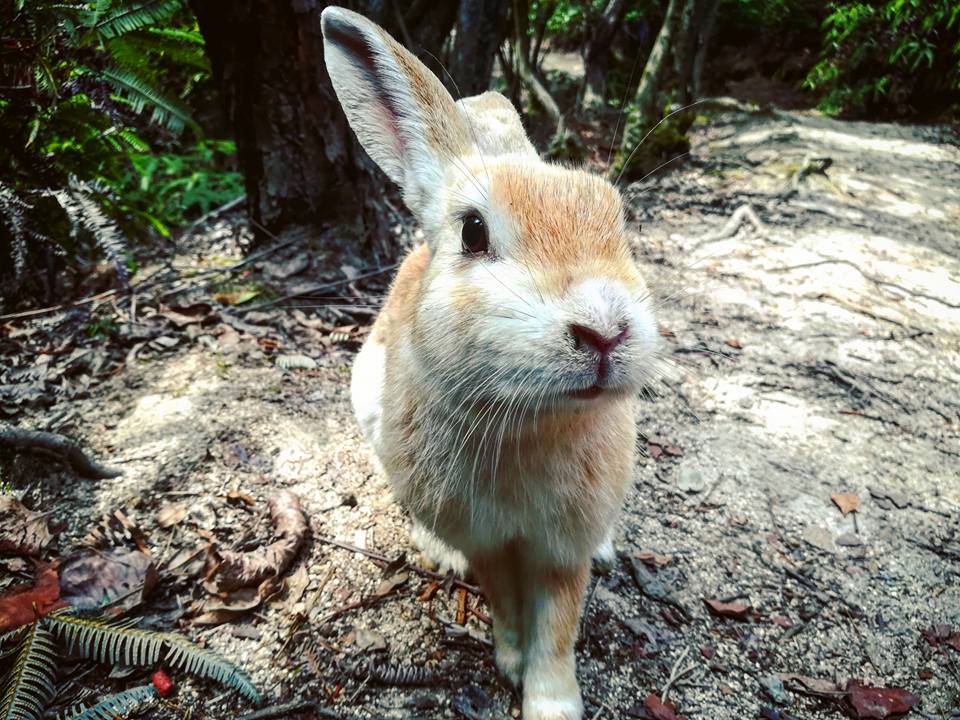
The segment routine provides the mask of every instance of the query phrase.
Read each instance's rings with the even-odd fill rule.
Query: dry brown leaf
[[[672,560],[673,556],[671,555],[662,555],[649,551],[636,552],[637,558],[649,566],[654,567],[662,567],[668,564]]]
[[[729,602],[713,599],[704,599],[704,602],[713,613],[721,617],[738,620],[747,620],[752,609],[751,605],[747,603]]]
[[[0,598],[0,633],[8,632],[32,622],[37,618],[66,606],[60,597],[60,587],[57,563],[37,563],[37,579],[32,586],[19,585],[9,589]]]
[[[858,718],[862,720],[884,720],[908,713],[919,700],[916,696],[901,688],[880,688],[864,686],[855,680],[849,680],[846,687],[849,701],[856,713]]]
[[[245,553],[232,551],[214,552],[212,564],[203,585],[211,594],[222,594],[244,587],[259,585],[266,580],[276,578],[283,574],[290,565],[307,536],[308,526],[298,497],[285,489],[270,499],[268,503],[277,540],[265,548]]]
[[[62,563],[60,570],[60,586],[63,599],[73,607],[92,609],[111,605],[126,609],[132,608],[144,600],[156,583],[158,576],[152,559],[141,551],[125,548],[114,548],[104,551],[83,549],[69,557]]]
[[[203,606],[204,612],[194,618],[194,623],[201,625],[216,625],[232,621],[241,617],[260,606],[264,600],[259,588],[246,587],[238,589],[221,598],[208,599]]]
[[[5,553],[37,557],[52,540],[44,514],[31,511],[11,495],[0,495],[0,553]]]
[[[157,517],[157,522],[160,527],[165,529],[178,524],[187,516],[188,510],[186,505],[182,503],[168,504],[159,510]]]
[[[677,715],[675,707],[671,702],[662,702],[659,696],[651,692],[644,701],[644,707],[648,712],[653,720],[687,720],[684,716]]]
[[[839,697],[845,695],[846,692],[837,687],[832,681],[795,674],[787,673],[778,673],[777,676],[789,689],[803,693],[826,697]]]
[[[229,490],[226,497],[227,502],[233,505],[245,505],[248,507],[253,507],[255,503],[254,499],[249,495],[236,490]]]
[[[860,498],[856,493],[850,492],[836,493],[831,494],[831,499],[835,505],[839,508],[844,516],[852,512],[856,512],[859,508],[860,504]]]
[[[742,345],[740,341],[736,339],[729,339],[724,341],[726,345],[734,349],[742,349]]]
[[[177,327],[183,327],[187,325],[203,322],[215,314],[212,307],[206,303],[195,303],[195,304],[184,306],[171,306],[163,309],[158,314],[169,320]]]

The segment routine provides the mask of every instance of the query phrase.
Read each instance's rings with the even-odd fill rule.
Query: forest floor
[[[578,670],[589,718],[665,718],[643,706],[649,693],[667,696],[684,718],[710,720],[858,717],[856,685],[908,690],[917,698],[911,717],[960,719],[960,149],[942,128],[839,122],[801,113],[721,114],[693,128],[691,159],[685,166],[626,189],[643,269],[659,301],[659,321],[677,370],[642,404],[640,460],[617,534],[618,562],[607,575],[595,574],[578,648]],[[46,556],[67,555],[105,515],[121,511],[157,564],[160,582],[134,613],[148,626],[180,631],[219,651],[248,671],[269,705],[310,699],[317,718],[517,718],[518,700],[495,675],[483,601],[461,586],[425,577],[407,537],[407,520],[373,466],[350,411],[348,369],[389,274],[358,255],[338,262],[330,239],[292,234],[241,268],[236,221],[213,220],[182,241],[170,262],[140,273],[194,279],[141,292],[135,314],[113,298],[52,315],[9,321],[1,326],[0,408],[14,424],[78,437],[100,459],[125,470],[118,478],[92,481],[27,455],[18,456],[11,479],[18,496],[61,527]],[[201,586],[206,547],[252,551],[273,541],[267,501],[283,488],[298,495],[312,532],[278,589],[217,600]],[[252,709],[234,695],[171,671],[179,692],[150,717],[229,718]],[[133,683],[120,668],[109,679],[70,663],[60,701]],[[29,564],[0,558],[0,593],[12,579],[30,580]],[[725,601],[712,612],[704,600]]]

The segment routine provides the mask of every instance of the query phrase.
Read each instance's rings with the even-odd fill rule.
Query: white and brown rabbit
[[[404,200],[421,224],[427,242],[406,256],[375,324],[353,367],[352,396],[356,417],[399,498],[414,517],[414,540],[438,561],[463,572],[468,565],[488,599],[494,621],[495,653],[499,669],[522,688],[525,720],[573,720],[583,715],[575,671],[574,646],[592,555],[606,546],[633,472],[635,457],[635,408],[638,391],[650,377],[657,333],[645,286],[630,254],[618,191],[599,176],[542,162],[527,138],[515,109],[502,95],[490,92],[455,102],[434,74],[379,27],[351,11],[328,7],[321,16],[328,73],[351,126],[369,155],[402,188]]]

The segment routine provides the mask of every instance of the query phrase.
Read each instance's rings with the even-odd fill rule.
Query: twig
[[[292,299],[344,286],[356,281],[384,274],[393,270],[399,267],[399,263],[394,263],[369,272],[357,275],[351,278],[347,278],[342,280],[310,287],[296,292],[254,305],[249,306],[248,310],[259,310],[279,304]]]
[[[757,216],[751,205],[745,203],[735,210],[723,228],[716,232],[708,235],[700,239],[695,246],[694,249],[704,244],[733,237],[746,220],[752,224],[760,237],[766,237],[766,231],[764,223]]]
[[[692,671],[697,667],[696,662],[692,662],[687,666],[680,670],[681,665],[689,653],[689,647],[685,647],[683,651],[673,665],[669,677],[660,694],[661,701],[666,704],[671,686],[678,680]]]
[[[47,432],[26,430],[18,428],[0,429],[0,447],[8,447],[13,449],[26,450],[36,449],[53,454],[71,466],[81,476],[92,479],[102,479],[113,478],[123,475],[122,471],[102,465],[91,459],[74,443],[61,435]]]
[[[318,717],[334,720],[341,720],[342,716],[329,709],[322,707],[315,701],[301,699],[265,708],[239,716],[236,720],[269,720],[275,718],[284,718],[292,714],[299,714],[311,712]]]
[[[385,566],[392,562],[390,558],[379,553],[321,536],[315,536],[316,541],[363,555]],[[415,565],[405,564],[404,569],[411,571],[422,576],[442,583],[448,581],[448,576],[425,569]],[[452,581],[452,585],[478,595],[482,593],[481,588],[454,577]]]
[[[68,303],[36,309],[34,310],[8,314],[0,316],[0,322],[4,321],[38,316],[76,307],[106,299],[117,294],[117,290],[113,289],[83,299]]]

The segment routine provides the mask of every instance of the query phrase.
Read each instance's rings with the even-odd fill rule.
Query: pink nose
[[[584,348],[589,348],[596,351],[602,356],[606,356],[628,337],[628,330],[625,328],[615,336],[606,337],[590,327],[577,324],[571,324],[568,329],[574,340],[574,344],[577,349]]]

